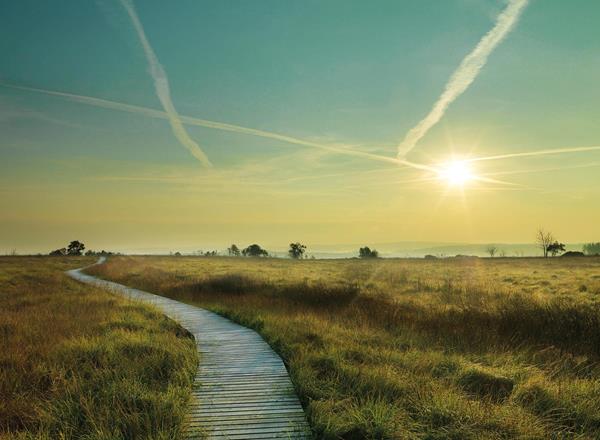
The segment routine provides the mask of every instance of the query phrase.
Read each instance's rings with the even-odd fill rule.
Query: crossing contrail
[[[290,136],[283,134],[225,123],[186,116],[178,116],[179,121],[183,124],[197,126],[276,140],[291,144],[305,146],[345,155],[364,158],[369,160],[405,166],[426,171],[434,171],[433,167],[427,165],[415,163],[407,160],[355,150],[345,146],[330,145]],[[169,120],[169,115],[164,111],[83,95],[11,84],[0,81],[0,86],[20,90],[54,96],[87,105],[138,114],[154,118]]]
[[[142,45],[150,70],[150,74],[154,81],[155,90],[165,112],[173,133],[179,142],[197,159],[206,167],[212,166],[211,162],[199,146],[189,135],[184,127],[171,99],[170,88],[167,74],[158,60],[154,51],[147,38],[143,27],[137,14],[132,0],[120,0],[120,2],[127,12],[140,41]]]
[[[286,143],[310,147],[341,154],[365,158],[376,161],[395,164],[432,172],[438,171],[436,167],[395,158],[351,149],[349,147],[324,144],[283,134],[204,119],[181,115],[180,119],[183,124],[197,126],[282,141]],[[138,114],[149,117],[169,120],[166,112],[154,109],[83,95],[11,84],[0,81],[0,86],[20,90],[54,96],[87,105]],[[579,147],[571,147],[502,154],[467,158],[462,159],[463,162],[473,162],[499,160],[521,157],[567,154],[596,151],[600,151],[600,146],[581,146]]]
[[[225,123],[182,115],[180,119],[182,124],[202,127],[281,141],[286,143],[315,148],[335,153],[368,159],[374,161],[404,166],[424,171],[435,173],[439,171],[438,167],[413,162],[402,159],[355,150],[345,146],[339,146],[320,143],[283,134]],[[170,119],[166,112],[154,109],[83,95],[11,84],[0,81],[0,86],[8,88],[52,96],[87,105],[114,110],[138,114],[148,117],[166,120]],[[571,147],[502,154],[467,158],[462,159],[463,162],[472,162],[502,160],[512,158],[567,154],[600,151],[600,146],[581,146],[577,147]]]
[[[486,63],[489,56],[514,27],[529,0],[509,0],[507,7],[498,17],[495,25],[479,42],[473,51],[466,56],[448,81],[442,94],[433,106],[429,114],[407,133],[404,139],[398,146],[398,157],[403,159],[427,133],[431,128],[439,122],[452,102],[468,89]]]

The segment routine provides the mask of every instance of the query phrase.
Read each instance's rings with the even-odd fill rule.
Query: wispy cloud
[[[405,138],[398,146],[398,157],[403,159],[427,133],[431,128],[439,122],[452,102],[468,89],[486,63],[489,56],[514,27],[529,0],[509,0],[508,7],[498,16],[495,26],[479,42],[473,51],[466,56],[448,81],[443,92],[432,108],[428,115],[406,134]]]
[[[169,82],[166,72],[158,60],[154,51],[147,38],[143,27],[134,7],[132,0],[120,0],[120,2],[127,12],[141,43],[149,65],[151,75],[154,81],[155,90],[165,112],[173,133],[179,142],[190,151],[190,153],[206,167],[212,166],[211,162],[203,151],[199,146],[189,135],[185,129],[175,108],[171,98]]]
[[[285,195],[290,196],[309,195],[321,197],[328,195],[332,196],[344,193],[346,189],[337,185],[323,185],[324,181],[332,182],[330,177],[322,173],[329,168],[315,163],[315,157],[330,154],[319,150],[300,149],[267,158],[248,158],[241,162],[225,168],[214,167],[198,174],[193,167],[149,163],[141,164],[136,162],[128,163],[108,161],[96,166],[96,173],[82,177],[86,181],[121,182],[151,184],[156,183],[163,187],[169,186],[174,191],[200,193],[208,196],[212,194],[216,197],[225,194],[241,194],[245,196],[260,195]],[[63,166],[81,169],[80,158],[67,160]],[[337,168],[344,169],[344,164],[337,164]],[[83,164],[89,159],[84,158]],[[294,176],[301,177],[297,180]]]

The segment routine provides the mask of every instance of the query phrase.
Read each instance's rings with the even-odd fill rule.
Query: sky
[[[600,29],[597,25],[600,3],[587,0],[380,0],[373,2],[354,0],[253,1],[207,0],[100,0],[92,2],[19,0],[0,4],[0,252],[47,252],[78,238],[90,248],[140,252],[221,248],[233,243],[243,246],[256,242],[268,247],[284,247],[293,240],[312,246],[395,242],[532,243],[537,228],[543,226],[564,242],[600,241],[600,149],[572,150],[600,146]],[[483,61],[478,58],[472,80],[452,99],[434,124],[406,149],[406,137],[429,113],[456,75],[462,80],[461,66],[512,4],[517,11]],[[445,163],[467,159],[469,180],[459,185],[444,177]],[[549,150],[558,154],[523,154]],[[98,103],[92,97],[121,104]]]

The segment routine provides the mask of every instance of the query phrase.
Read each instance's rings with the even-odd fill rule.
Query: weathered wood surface
[[[66,272],[69,276],[79,281],[114,291],[130,298],[154,305],[166,315],[179,323],[194,335],[200,356],[200,365],[195,378],[193,396],[189,409],[189,425],[186,438],[243,439],[309,439],[311,435],[304,413],[282,360],[256,332],[204,309],[88,275],[77,269]],[[103,257],[97,264],[104,262]]]

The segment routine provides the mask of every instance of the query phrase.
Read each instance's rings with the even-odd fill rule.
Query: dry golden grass
[[[274,259],[141,257],[120,257],[92,270],[99,276],[212,309],[258,330],[285,359],[317,438],[334,439],[388,438],[393,439],[495,439],[600,438],[600,331],[600,259],[485,259],[338,261],[295,261]]]
[[[128,301],[116,295],[78,283],[65,276],[64,271],[91,263],[93,258],[45,258],[7,257],[0,259],[0,397],[0,438],[97,439],[139,438],[170,439],[178,436],[183,424],[186,406],[191,393],[191,384],[197,363],[195,344],[177,324],[165,318],[152,308]]]

